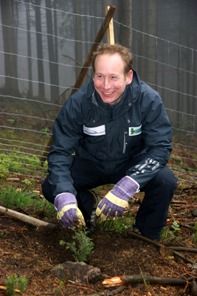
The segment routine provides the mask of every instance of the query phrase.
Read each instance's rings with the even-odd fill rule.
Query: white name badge
[[[96,127],[88,127],[84,125],[83,126],[83,132],[88,135],[93,136],[98,136],[105,135],[106,133],[105,125],[101,125]]]

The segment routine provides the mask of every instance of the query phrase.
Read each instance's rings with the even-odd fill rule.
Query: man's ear
[[[133,70],[128,70],[130,71],[126,74],[126,78],[127,84],[130,84],[133,80]]]

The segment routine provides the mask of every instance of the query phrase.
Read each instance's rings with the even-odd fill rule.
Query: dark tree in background
[[[10,94],[15,95],[19,94],[17,75],[17,18],[18,16],[17,11],[18,7],[17,3],[16,3],[11,0],[1,0],[1,17],[3,26],[2,29],[3,46],[4,52],[4,63],[5,67],[4,72],[5,73],[4,80],[5,78],[4,91],[2,91],[6,94]],[[10,27],[14,27],[14,31],[12,28]]]
[[[39,5],[34,5],[35,15],[35,19],[36,37],[37,57],[37,63],[38,79],[39,97],[44,97],[45,92],[44,89],[44,76],[43,57],[43,52],[42,33],[42,28],[41,17],[41,13],[40,9],[41,9]],[[37,4],[38,2],[36,1],[33,3]]]
[[[27,96],[31,97],[33,92],[32,79],[32,55],[31,38],[31,32],[30,34],[31,28],[31,18],[30,11],[31,7],[30,6],[30,2],[25,2],[26,12],[26,18],[27,34],[26,33],[27,39],[27,48],[28,66],[28,77],[29,81],[28,86]]]
[[[46,18],[47,38],[48,47],[49,65],[50,86],[51,92],[51,97],[54,102],[58,96],[58,85],[59,81],[58,66],[58,50],[57,27],[56,6],[56,1],[50,0],[46,0]]]

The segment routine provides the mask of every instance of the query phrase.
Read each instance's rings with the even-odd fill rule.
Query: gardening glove
[[[129,176],[125,176],[117,183],[114,186],[101,200],[98,205],[96,211],[96,216],[101,220],[99,221],[103,221],[110,217],[122,216],[127,209],[128,209],[129,205],[128,201],[135,193],[139,191],[139,184],[133,179]]]
[[[72,228],[78,226],[85,226],[85,223],[83,215],[79,209],[77,203],[76,196],[75,198],[74,194],[68,192],[64,192],[64,193],[59,194],[55,197],[54,204],[55,208],[57,211],[57,219],[62,222],[63,226],[66,228]]]

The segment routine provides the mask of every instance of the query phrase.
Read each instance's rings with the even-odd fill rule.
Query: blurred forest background
[[[197,22],[196,14],[197,6],[196,0],[113,0],[109,1],[101,0],[39,0],[0,0],[0,153],[13,153],[22,159],[27,155],[42,157],[51,136],[51,128],[54,120],[64,101],[70,94],[105,17],[107,4],[116,6],[114,21],[115,41],[129,47],[134,55],[134,67],[138,72],[141,78],[158,90],[163,99],[173,127],[174,135],[174,149],[171,164],[177,173],[183,172],[181,178],[185,179],[185,174],[191,174],[190,183],[196,183],[197,156],[196,152],[197,116]],[[30,166],[27,173],[31,175],[34,168]],[[91,69],[89,69],[87,76],[91,76]],[[106,35],[102,41],[107,42]]]

